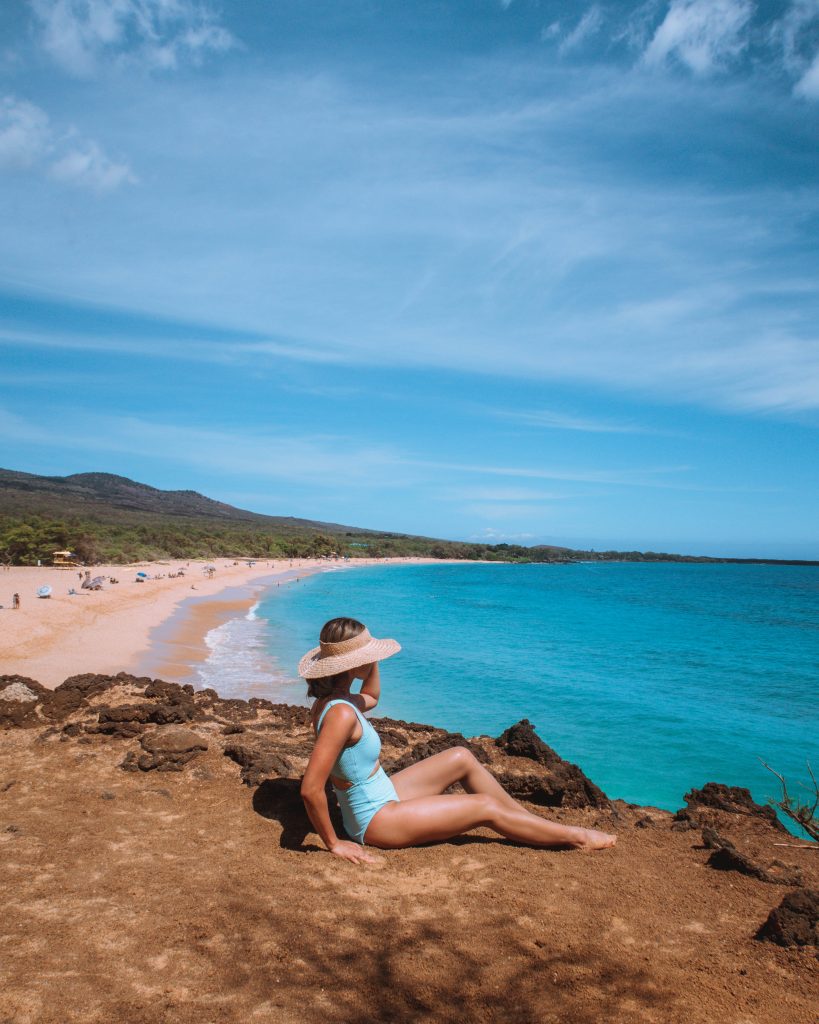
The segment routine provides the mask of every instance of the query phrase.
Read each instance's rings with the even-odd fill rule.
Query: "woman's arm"
[[[349,739],[357,722],[354,710],[341,704],[333,707],[327,712],[301,784],[301,794],[311,823],[329,851],[354,863],[375,862],[376,858],[366,852],[358,844],[338,838],[331,822],[325,788],[332,767],[342,749]]]
[[[364,704],[363,711],[369,711],[377,705],[380,698],[380,674],[378,662],[373,662],[371,665],[362,667],[360,677],[363,681],[358,697],[359,696],[363,697]]]

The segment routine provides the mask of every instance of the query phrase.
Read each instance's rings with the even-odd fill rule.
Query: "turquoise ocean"
[[[374,635],[397,638],[404,649],[382,666],[382,696],[378,714],[436,725],[465,735],[496,734],[523,717],[531,720],[540,736],[563,757],[578,764],[609,796],[670,809],[683,806],[683,793],[710,780],[749,787],[758,801],[777,794],[778,783],[760,764],[758,756],[786,775],[795,791],[797,780],[808,781],[806,760],[819,769],[819,569],[813,567],[623,563],[581,563],[568,565],[448,564],[354,568],[318,574],[268,590],[247,622],[228,624],[213,644],[221,670],[208,684],[240,697],[240,679],[232,687],[224,672],[242,652],[246,674],[249,648],[275,660],[279,670],[271,699],[303,700],[304,688],[295,675],[299,656],[316,644],[320,625],[337,614],[365,621]]]

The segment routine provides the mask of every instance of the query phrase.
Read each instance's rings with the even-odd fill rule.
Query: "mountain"
[[[0,563],[29,564],[50,560],[55,550],[69,549],[86,565],[101,562],[121,563],[162,558],[237,557],[316,557],[335,553],[351,557],[383,557],[415,555],[445,559],[564,563],[583,561],[774,562],[760,559],[724,559],[638,551],[585,551],[547,545],[532,546],[448,541],[286,516],[262,515],[217,501],[192,490],[163,490],[113,474],[92,472],[61,476],[42,476],[0,468]],[[817,564],[800,560],[780,564]]]
[[[380,556],[410,554],[430,554],[434,545],[442,557],[476,557],[471,547],[459,545],[289,516],[269,516],[234,507],[191,490],[163,490],[113,474],[92,472],[61,476],[42,476],[0,468],[0,561],[18,564],[37,564],[38,560],[49,561],[55,550],[69,549],[85,564],[167,558],[228,557],[312,557],[336,553]]]
[[[304,530],[331,533],[362,533],[373,532],[358,528],[286,516],[269,516],[244,510],[207,497],[193,490],[162,490],[118,475],[106,473],[83,473],[66,476],[42,476],[0,468],[0,514],[27,513],[64,518],[68,516],[93,514],[97,516],[130,513],[157,515],[174,519],[214,520],[222,523],[243,524],[274,530],[297,531]]]

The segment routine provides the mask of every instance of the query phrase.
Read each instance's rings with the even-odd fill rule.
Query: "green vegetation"
[[[445,559],[484,559],[506,561],[556,560],[546,557],[546,549],[535,551],[520,547],[452,542],[393,534],[349,532],[330,534],[317,529],[302,528],[291,532],[267,530],[246,524],[228,524],[190,518],[181,522],[170,517],[143,515],[115,521],[94,517],[71,517],[52,519],[34,515],[0,516],[0,560],[9,564],[25,565],[48,564],[55,550],[67,549],[75,553],[77,561],[87,564],[106,562],[117,564],[144,560],[230,557],[253,558],[345,556],[354,558],[407,556],[414,555]]]
[[[461,542],[384,532],[290,517],[261,515],[218,502],[190,490],[164,491],[112,474],[92,473],[61,477],[46,477],[0,469],[0,563],[23,565],[49,564],[56,550],[68,549],[84,564],[123,563],[161,559],[315,557],[338,555],[349,558],[419,556],[432,558],[513,562],[634,561],[760,561],[752,560],[699,558],[654,552],[585,551],[545,545],[533,546]]]
[[[67,516],[60,519],[18,513],[0,515],[0,562],[19,565],[49,564],[55,551],[69,549],[82,564],[109,563],[117,564],[160,559],[227,558],[287,558],[341,555],[352,558],[418,556],[445,559],[472,559],[509,562],[562,562],[582,560],[623,560],[642,561],[679,560],[679,556],[634,552],[595,552],[543,546],[529,548],[517,545],[455,542],[397,534],[344,530],[333,532],[306,526],[272,529],[250,522],[228,523],[199,518],[184,518],[146,513],[122,514],[118,516]]]

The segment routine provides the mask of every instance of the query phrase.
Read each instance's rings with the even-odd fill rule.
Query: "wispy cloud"
[[[681,485],[664,479],[669,475],[689,472],[692,467],[685,465],[645,467],[632,467],[624,469],[600,469],[568,468],[557,466],[520,466],[454,462],[401,458],[402,464],[452,472],[527,479],[533,479],[643,487],[671,487],[676,489]]]
[[[157,458],[193,468],[214,470],[233,476],[250,474],[255,477],[312,484],[319,476],[326,485],[349,484],[353,481],[362,481],[397,463],[396,453],[388,447],[321,435],[294,435],[281,432],[254,430],[240,432],[183,425],[132,416],[86,416],[75,414],[68,419],[63,411],[57,414],[63,424],[57,438],[53,422],[28,418],[0,409],[0,434],[15,437],[18,444],[25,443],[84,452],[90,458],[105,452]]]
[[[111,160],[94,141],[90,141],[71,149],[52,164],[49,173],[57,180],[75,185],[87,187],[95,191],[104,192],[112,191],[124,184],[136,184],[138,179],[127,163]]]
[[[194,467],[203,467],[228,473],[315,483],[320,478],[327,486],[372,480],[375,486],[411,486],[407,470],[417,473],[413,480],[451,481],[453,473],[523,479],[616,484],[627,487],[679,487],[667,477],[690,471],[688,466],[635,467],[623,469],[572,468],[540,466],[501,466],[490,464],[439,461],[416,457],[391,445],[366,443],[354,438],[316,434],[293,435],[279,430],[230,431],[183,425],[135,416],[75,415],[66,424],[64,413],[55,407],[54,416],[62,422],[57,439],[53,423],[41,418],[37,421],[0,408],[0,436],[15,437],[18,442],[98,453],[111,452],[146,455]],[[472,488],[473,499],[481,490],[484,502],[501,502],[521,489]],[[543,494],[527,488],[525,502],[548,500]]]
[[[126,62],[138,62],[149,68],[172,70],[184,61],[199,62],[209,53],[226,51],[236,45],[236,39],[220,22],[209,6],[196,0],[28,0],[39,27],[39,39],[45,51],[65,70],[75,75],[84,77],[94,74],[102,58],[111,57]]]
[[[12,96],[4,96],[0,102],[0,167],[15,169],[29,169],[46,155],[51,145],[51,131],[48,117],[42,109],[27,101],[18,99]]]
[[[560,42],[559,51],[562,55],[568,53],[580,46],[586,40],[594,35],[601,29],[604,19],[603,10],[595,3],[584,13],[574,29],[567,34]]]
[[[544,491],[539,489],[523,487],[493,487],[465,487],[449,489],[441,493],[442,499],[452,501],[469,501],[491,503],[529,503],[534,504],[565,500],[572,496],[564,492]]]
[[[536,534],[524,532],[520,533],[511,533],[490,527],[486,527],[478,533],[471,535],[468,539],[475,542],[483,542],[492,544],[499,543],[520,543],[525,545],[529,544],[535,539]]]
[[[819,21],[819,2],[815,0],[791,0],[782,17],[772,23],[768,35],[771,45],[780,51],[785,69],[795,78],[794,94],[807,99],[819,99]]]
[[[730,64],[747,46],[746,28],[753,12],[753,6],[749,0],[673,0],[667,13],[644,53],[644,61],[648,66],[661,64],[670,58],[676,58],[696,74],[708,75]]]
[[[495,409],[490,412],[499,418],[521,423],[528,426],[550,429],[576,431],[592,433],[640,434],[652,432],[647,428],[636,424],[620,423],[582,416],[578,416],[552,410],[513,410]]]
[[[83,138],[73,129],[61,133],[54,128],[46,112],[31,102],[7,95],[0,102],[0,168],[13,171],[30,170],[44,173],[61,182],[99,192],[110,192],[125,184],[135,184],[137,179],[127,162],[110,159],[95,141]]]

